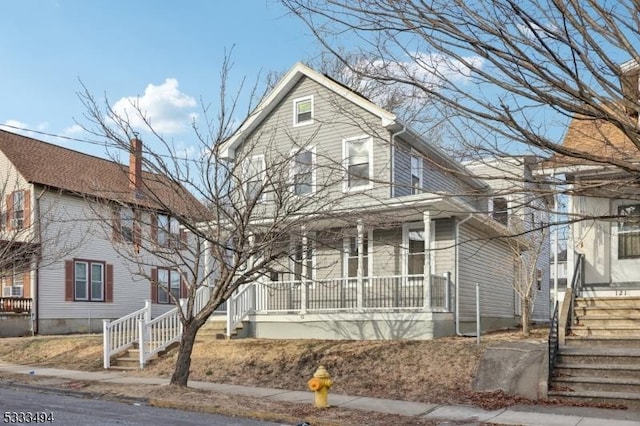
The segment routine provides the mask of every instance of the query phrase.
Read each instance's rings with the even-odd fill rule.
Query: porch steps
[[[640,409],[640,297],[586,297],[576,299],[574,311],[574,323],[571,327],[564,346],[560,346],[556,366],[550,385],[549,397],[567,400],[625,405],[634,409]]]
[[[115,360],[110,364],[110,369],[117,370],[136,370],[140,368],[139,358],[140,354],[138,343],[134,343],[133,347],[127,349],[123,352],[116,356]],[[161,357],[179,345],[179,343],[174,343],[148,360],[147,363],[148,364]]]
[[[223,340],[228,338],[226,335],[226,319],[210,319],[198,332],[196,336],[196,342],[208,342],[216,340]],[[234,339],[238,338],[244,326],[241,323],[232,333],[229,338]]]

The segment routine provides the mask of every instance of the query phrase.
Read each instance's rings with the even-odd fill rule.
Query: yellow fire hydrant
[[[328,394],[329,388],[334,384],[324,366],[319,366],[311,379],[309,379],[308,384],[309,389],[315,393],[315,407],[320,408],[328,408]]]

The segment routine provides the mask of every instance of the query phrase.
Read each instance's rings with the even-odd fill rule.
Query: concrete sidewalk
[[[469,406],[433,404],[345,395],[330,393],[329,398],[330,405],[364,411],[403,415],[443,421],[443,425],[448,421],[462,421],[471,423],[482,422],[509,425],[565,426],[599,426],[605,424],[609,426],[625,426],[640,425],[640,411],[618,410],[561,406],[515,406],[504,409],[489,411]],[[95,381],[115,384],[160,385],[169,384],[167,379],[131,376],[126,373],[113,371],[91,372],[17,365],[0,362],[0,372],[79,380]],[[311,392],[289,391],[280,389],[244,386],[195,381],[189,381],[189,387],[223,393],[242,395],[273,400],[309,404],[313,400]]]

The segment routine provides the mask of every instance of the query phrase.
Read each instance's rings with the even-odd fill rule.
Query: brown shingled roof
[[[129,185],[128,166],[111,161],[6,131],[0,129],[0,149],[23,177],[29,182],[76,193],[164,210],[157,204],[148,199],[136,199]],[[180,214],[195,214],[202,206],[186,189],[171,182],[167,177],[143,171],[143,192],[152,193],[173,211]]]
[[[577,116],[573,118],[567,130],[562,146],[577,152],[575,156],[568,156],[556,153],[545,165],[567,165],[590,164],[594,163],[580,157],[580,153],[597,156],[606,159],[617,159],[632,162],[640,161],[640,150],[620,129],[613,124],[605,120],[581,117]]]

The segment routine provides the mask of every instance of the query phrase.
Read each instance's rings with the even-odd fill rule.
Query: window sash
[[[24,225],[24,191],[17,191],[13,193],[13,214],[12,218],[14,222],[12,225],[12,228],[17,229],[22,229]]]
[[[314,191],[313,184],[313,179],[314,153],[312,149],[307,150],[301,150],[294,155],[293,171],[292,169],[293,178],[294,194],[301,195],[312,193]]]
[[[625,219],[618,222],[618,258],[623,259],[640,258],[640,204],[633,204],[635,205],[618,206],[618,215]]]
[[[357,277],[358,259],[359,248],[358,241],[358,237],[350,237],[348,242],[347,263],[347,278],[353,278]],[[363,276],[367,278],[369,274],[368,267],[368,235],[365,233],[363,236]]]
[[[74,267],[74,298],[77,300],[88,300],[89,295],[88,286],[88,262],[80,262],[76,261]]]
[[[422,158],[414,155],[411,155],[411,194],[417,194],[421,192],[419,191],[422,187],[423,173],[423,169]]]
[[[246,160],[244,173],[245,185],[245,195],[248,200],[261,199],[265,195],[262,193],[265,176],[265,163],[264,156],[260,155],[249,158]]]
[[[91,288],[90,297],[92,301],[104,301],[104,265],[100,263],[91,263],[91,275],[90,273]]]
[[[157,299],[158,303],[165,304],[173,303],[168,294],[172,294],[177,301],[181,296],[181,277],[178,271],[162,268],[158,268],[157,273],[157,278],[158,288]]]
[[[104,301],[105,277],[105,266],[103,262],[81,261],[74,261],[74,300],[87,301]]]
[[[134,213],[132,208],[126,207],[121,207],[120,212],[120,233],[123,241],[130,242],[134,242]]]
[[[313,103],[311,98],[308,98],[295,101],[295,124],[302,124],[306,123],[311,122],[313,118],[312,114],[313,110]]]
[[[371,169],[371,138],[363,138],[346,141],[346,155],[347,177],[347,184],[348,188],[352,188],[370,185]]]

